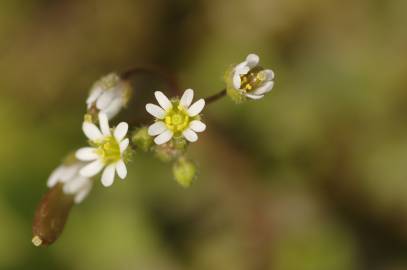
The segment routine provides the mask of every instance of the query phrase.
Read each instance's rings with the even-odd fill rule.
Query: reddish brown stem
[[[214,102],[218,100],[226,95],[226,89],[224,89],[219,92],[211,96],[205,98],[206,105],[207,104],[209,104]]]

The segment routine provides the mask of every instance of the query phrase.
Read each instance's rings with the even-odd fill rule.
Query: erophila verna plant
[[[35,214],[33,225],[33,236],[32,241],[35,246],[47,246],[56,241],[62,232],[72,206],[81,202],[85,199],[99,179],[103,186],[108,187],[114,183],[116,176],[123,180],[127,177],[127,166],[132,160],[132,156],[147,152],[152,153],[161,160],[172,164],[172,172],[175,180],[183,187],[189,187],[196,177],[197,169],[194,162],[187,155],[187,151],[190,144],[198,141],[198,134],[205,131],[206,125],[202,120],[202,113],[206,105],[227,96],[237,103],[241,103],[249,99],[256,100],[263,98],[265,94],[272,90],[274,83],[274,74],[272,70],[259,67],[259,57],[255,54],[249,54],[245,60],[239,64],[231,66],[226,72],[224,78],[226,87],[218,93],[210,97],[197,99],[194,90],[186,89],[181,96],[168,97],[162,91],[155,91],[154,95],[158,105],[149,103],[144,106],[146,110],[153,118],[148,126],[137,125],[129,128],[129,124],[123,121],[113,127],[109,126],[109,121],[116,117],[120,111],[128,106],[133,92],[129,78],[144,69],[133,69],[120,74],[113,73],[103,77],[92,86],[86,102],[87,109],[81,129],[88,140],[88,145],[68,154],[62,163],[50,175],[47,184],[49,189],[40,202]]]

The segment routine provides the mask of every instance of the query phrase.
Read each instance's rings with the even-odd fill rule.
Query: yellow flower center
[[[241,89],[247,92],[251,92],[258,88],[259,87],[266,81],[266,76],[265,72],[262,71],[265,70],[261,67],[257,66],[249,71],[247,74],[239,76],[241,77],[241,85],[240,89]]]
[[[97,154],[103,159],[104,163],[108,164],[111,163],[119,161],[121,158],[120,148],[119,144],[116,139],[112,136],[108,136],[101,142],[96,144],[97,146]]]
[[[181,134],[184,130],[188,128],[191,118],[188,114],[184,107],[180,105],[178,101],[174,102],[173,101],[173,106],[171,110],[167,112],[164,121],[168,129],[170,129],[175,135],[176,136]]]

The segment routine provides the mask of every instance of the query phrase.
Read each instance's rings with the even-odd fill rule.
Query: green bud
[[[140,149],[145,152],[149,151],[151,147],[153,144],[153,138],[148,134],[148,130],[147,127],[143,127],[138,129],[133,133],[132,138],[132,142],[136,145],[138,149]]]
[[[186,188],[190,186],[192,183],[196,175],[196,167],[194,163],[188,160],[184,157],[180,157],[173,165],[173,174],[175,178],[175,179],[181,186]]]
[[[33,235],[32,242],[35,246],[46,246],[51,244],[57,240],[62,232],[67,219],[74,202],[74,196],[65,194],[62,189],[63,185],[59,183],[48,191],[41,200],[36,210],[32,228]]]

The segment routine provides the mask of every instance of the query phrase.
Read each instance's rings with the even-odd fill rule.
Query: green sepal
[[[247,98],[242,92],[240,89],[236,89],[233,84],[233,78],[232,74],[234,69],[234,66],[230,66],[226,71],[224,75],[224,81],[226,85],[226,90],[227,94],[235,103],[239,104],[244,102],[248,99]]]

